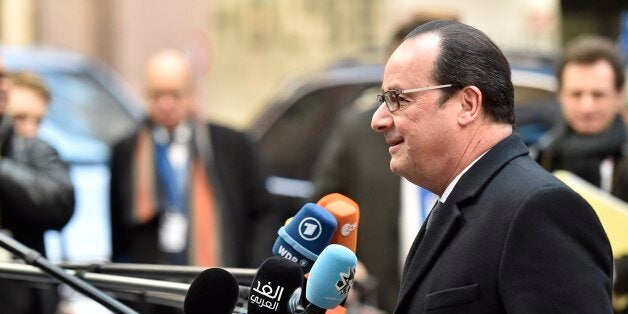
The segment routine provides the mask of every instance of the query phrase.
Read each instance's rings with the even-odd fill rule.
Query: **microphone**
[[[301,296],[303,281],[303,271],[299,265],[281,257],[275,256],[267,259],[260,267],[252,283],[248,300],[248,314],[281,313],[296,313]]]
[[[311,203],[306,203],[287,225],[281,227],[278,232],[278,237],[273,246],[272,251],[275,256],[280,256],[300,265],[306,273],[311,269],[312,265],[322,251],[330,242],[338,225],[334,216],[326,209],[318,205]]]
[[[357,257],[351,250],[341,245],[335,244],[331,244],[323,250],[311,269],[306,286],[306,298],[310,303],[307,307],[305,313],[312,314],[324,314],[326,310],[335,308],[346,298],[349,291],[353,284],[357,262]]]
[[[317,204],[325,208],[334,216],[337,221],[338,226],[331,240],[331,243],[345,246],[355,253],[357,245],[357,231],[359,219],[359,208],[358,204],[347,196],[337,193],[333,193],[325,196],[318,201]]]
[[[201,272],[194,280],[191,284],[185,296],[183,309],[186,314],[202,314],[206,313],[227,314],[232,313],[238,300],[239,292],[239,287],[235,278],[226,270],[219,268],[210,268]]]
[[[346,308],[341,305],[339,305],[334,308],[326,311],[325,313],[328,314],[347,314],[347,312]]]

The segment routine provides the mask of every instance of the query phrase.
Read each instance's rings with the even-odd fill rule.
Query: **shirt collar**
[[[187,144],[190,140],[192,136],[192,126],[188,123],[181,123],[170,133],[165,127],[161,126],[157,126],[153,128],[153,136],[156,142],[166,144],[170,142],[181,144]]]
[[[487,153],[490,149],[483,153],[473,161],[465,168],[453,179],[446,188],[442,195],[438,198],[438,202],[444,203],[455,187],[462,176],[480,159]]]

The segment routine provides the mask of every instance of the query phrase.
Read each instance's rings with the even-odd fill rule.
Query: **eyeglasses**
[[[27,121],[32,122],[36,124],[40,124],[43,117],[36,114],[23,113],[13,114],[12,119],[15,121],[24,122],[22,121]]]
[[[174,99],[175,100],[179,100],[188,94],[189,91],[186,89],[155,89],[153,90],[149,90],[148,93],[148,97],[152,100],[158,100],[159,98],[166,97],[170,97]]]
[[[440,85],[425,87],[403,90],[389,90],[384,92],[377,95],[377,100],[379,104],[385,103],[389,111],[393,112],[398,110],[400,106],[399,99],[399,95],[419,92],[440,89],[450,87],[454,84],[443,84],[445,85]]]

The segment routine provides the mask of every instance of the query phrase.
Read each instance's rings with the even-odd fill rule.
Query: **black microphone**
[[[137,314],[137,312],[100,290],[90,284],[79,278],[66,273],[63,269],[53,264],[36,251],[29,248],[0,231],[0,246],[22,259],[30,265],[34,266],[65,284],[69,286],[93,300],[99,303],[108,309],[116,313]]]
[[[248,314],[274,314],[278,313],[287,314],[296,313],[301,295],[304,275],[302,268],[298,264],[281,257],[275,256],[267,259],[260,267],[252,283],[248,300]]]
[[[201,272],[194,280],[191,284],[185,297],[183,310],[187,314],[203,314],[207,313],[228,314],[232,313],[238,300],[239,288],[237,281],[228,271],[220,268],[210,268]]]

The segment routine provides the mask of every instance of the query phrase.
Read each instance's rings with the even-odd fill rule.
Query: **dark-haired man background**
[[[557,67],[558,91],[557,97],[562,111],[562,119],[541,141],[538,160],[543,167],[550,171],[560,169],[567,170],[623,200],[628,202],[628,159],[624,153],[626,142],[626,129],[621,114],[623,105],[625,76],[622,59],[617,49],[609,39],[591,35],[585,35],[577,38],[567,46],[564,54]]]
[[[616,46],[608,39],[593,35],[581,35],[568,44],[557,66],[558,92],[557,96],[562,112],[562,118],[554,128],[540,140],[538,162],[549,171],[566,170],[628,203],[628,157],[626,153],[626,127],[621,114],[623,106],[625,77],[622,58]],[[628,291],[628,255],[615,261],[616,272],[614,290],[617,295],[625,295]]]

